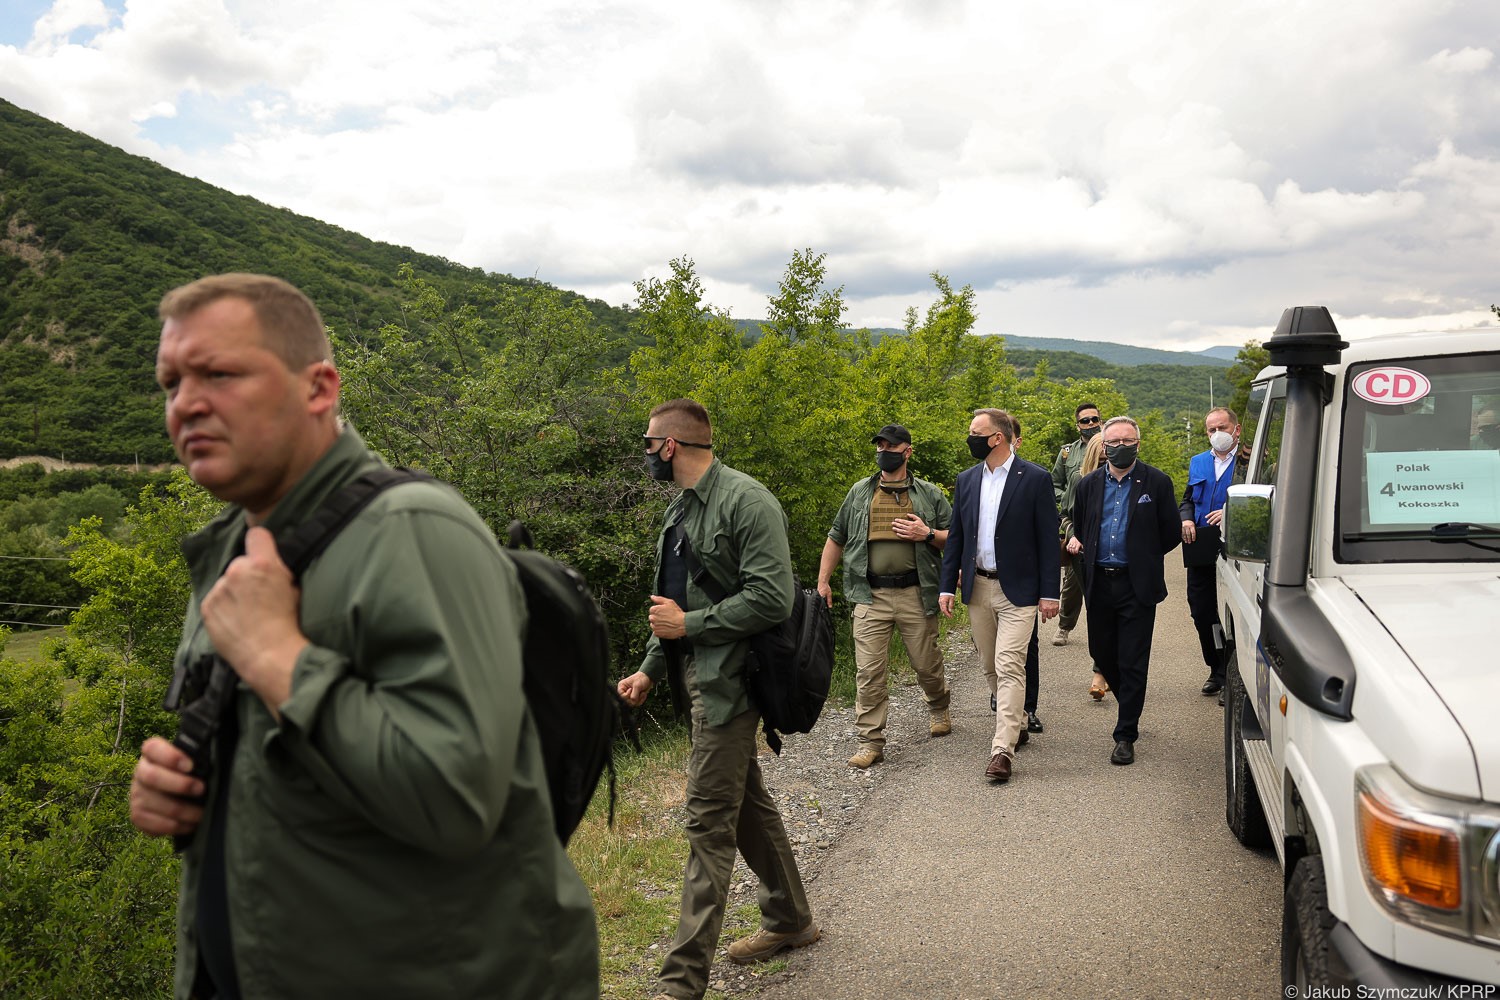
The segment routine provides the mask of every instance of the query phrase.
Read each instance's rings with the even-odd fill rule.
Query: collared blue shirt
[[[1131,513],[1129,499],[1133,481],[1129,475],[1119,480],[1111,472],[1105,471],[1102,498],[1102,507],[1097,564],[1105,567],[1122,568],[1127,565],[1126,542],[1128,526]]]

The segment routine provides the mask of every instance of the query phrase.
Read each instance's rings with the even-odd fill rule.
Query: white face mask
[[[1212,449],[1216,452],[1223,454],[1228,453],[1235,443],[1235,437],[1226,431],[1220,430],[1212,433],[1209,438]]]

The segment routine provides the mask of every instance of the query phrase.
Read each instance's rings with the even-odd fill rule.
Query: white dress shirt
[[[1221,456],[1216,452],[1213,452],[1215,476],[1215,483],[1221,478],[1228,467],[1233,464],[1235,457],[1235,449],[1231,447],[1231,451],[1227,455]]]
[[[976,567],[992,573],[997,569],[997,555],[995,547],[996,526],[999,507],[1010,469],[1015,457],[1013,452],[1003,464],[992,470],[985,464],[981,471],[981,492],[978,510],[976,557]]]

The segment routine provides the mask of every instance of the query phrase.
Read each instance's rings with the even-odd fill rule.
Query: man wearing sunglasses
[[[1074,493],[1089,440],[1099,433],[1101,421],[1099,408],[1091,402],[1082,402],[1076,407],[1075,416],[1079,437],[1061,449],[1052,469],[1052,481],[1055,500],[1060,511],[1066,512],[1071,509]],[[1082,580],[1071,559],[1064,556],[1062,563],[1061,608],[1058,620],[1058,631],[1051,642],[1055,646],[1066,646],[1071,631],[1076,625],[1082,606]]]
[[[685,814],[689,850],[677,932],[658,975],[656,1000],[695,1000],[705,994],[724,915],[737,850],[760,881],[761,930],[728,946],[728,957],[737,964],[764,961],[785,950],[811,944],[819,938],[778,806],[765,787],[758,761],[756,733],[759,715],[749,697],[744,665],[750,637],[784,620],[791,611],[795,589],[785,514],[774,496],[758,481],[721,463],[714,455],[712,426],[706,408],[692,399],[673,399],[654,408],[644,437],[646,470],[653,480],[674,483],[680,490],[669,504],[657,549],[657,565],[648,618],[652,633],[641,669],[618,682],[618,692],[631,706],[641,706],[654,684],[680,668],[691,702],[692,747],[687,768]],[[717,602],[697,582],[703,579],[695,565],[716,581],[736,581],[738,588]]]

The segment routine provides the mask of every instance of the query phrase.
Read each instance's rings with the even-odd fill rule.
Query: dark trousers
[[[1034,713],[1037,709],[1039,686],[1039,663],[1038,640],[1039,626],[1035,621],[1027,649],[1025,669],[1025,683],[1024,710],[1029,713]]]
[[[1111,574],[1096,566],[1085,604],[1089,637],[1089,650],[1096,669],[1104,676],[1118,702],[1118,715],[1113,739],[1134,742],[1138,737],[1138,722],[1144,706],[1156,606],[1139,600],[1126,573]]]
[[[685,661],[686,683],[692,699],[692,746],[687,768],[686,832],[689,845],[678,928],[659,975],[658,988],[678,998],[702,998],[708,988],[710,970],[720,933],[737,850],[760,881],[757,895],[763,928],[785,934],[803,929],[813,921],[779,807],[765,787],[758,762],[757,726],[760,716],[752,708],[719,727],[707,725],[691,658]]]
[[[1208,667],[1211,678],[1222,683],[1225,675],[1222,655],[1215,642],[1214,631],[1220,624],[1217,606],[1216,567],[1210,565],[1187,567],[1187,599],[1191,616],[1197,632],[1204,661]]]

